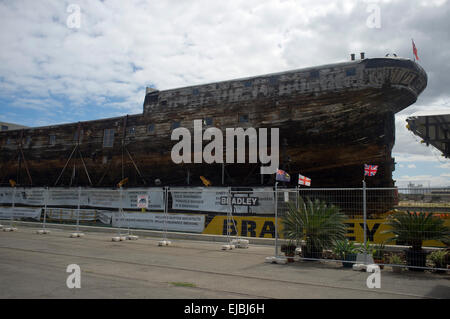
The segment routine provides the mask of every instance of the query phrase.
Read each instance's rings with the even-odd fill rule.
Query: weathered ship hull
[[[427,77],[423,69],[414,62],[403,59],[380,58],[348,62],[255,77],[170,90],[147,92],[143,114],[107,119],[5,132],[0,132],[1,149],[0,162],[0,182],[5,185],[11,178],[20,184],[37,186],[70,185],[113,186],[124,177],[128,177],[128,186],[154,185],[156,178],[164,185],[202,185],[199,176],[204,176],[215,185],[274,185],[274,176],[260,175],[259,164],[180,164],[172,163],[171,150],[176,141],[171,141],[171,131],[178,125],[192,130],[194,119],[208,119],[209,125],[223,130],[233,127],[280,128],[280,168],[284,168],[293,176],[300,173],[311,178],[313,187],[361,187],[364,163],[380,165],[376,176],[368,180],[370,186],[389,187],[394,185],[392,178],[394,163],[391,152],[395,139],[395,127],[394,114],[412,104],[426,87]],[[111,147],[104,147],[105,130],[114,129],[114,140]],[[50,134],[55,136],[55,143],[49,141]]]

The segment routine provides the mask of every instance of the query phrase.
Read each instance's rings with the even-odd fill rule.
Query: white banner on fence
[[[199,215],[173,214],[168,214],[166,222],[164,213],[125,213],[120,215],[117,213],[112,213],[112,226],[117,227],[126,227],[146,229],[163,230],[165,223],[168,231],[176,231],[195,232],[199,233],[203,232],[205,223],[205,215]]]
[[[15,204],[25,204],[33,206],[39,206],[44,205],[44,188],[23,188],[17,187],[15,194]],[[0,204],[11,204],[12,202],[13,188],[9,187],[9,188],[2,187],[4,188],[0,188]]]
[[[86,206],[112,208],[116,208],[120,206],[120,194],[119,190],[107,189],[82,189],[80,200],[78,198],[78,188],[50,188],[47,206],[76,206],[80,203],[80,206]],[[163,188],[135,188],[123,190],[122,208],[137,208],[137,196],[148,196],[148,209],[160,210],[164,210],[164,193]],[[45,188],[24,188],[16,187],[15,203],[33,206],[44,206],[44,196]],[[12,204],[13,188],[0,188],[0,204]]]
[[[38,220],[40,220],[41,212],[41,208],[35,208],[15,207],[14,209],[11,207],[0,207],[0,219],[10,219],[12,215],[14,219],[28,218],[32,218]]]
[[[56,220],[73,221],[77,220],[77,209],[55,208],[47,208],[47,217],[51,220]],[[111,220],[111,215],[106,212],[99,210],[84,209],[80,209],[79,218],[80,221],[94,221],[98,220],[106,224],[110,224]]]
[[[219,212],[224,213],[228,212],[230,208],[228,190],[227,188],[219,187],[213,187],[201,188],[179,188],[170,190],[173,200],[172,205],[172,209],[212,212]],[[233,213],[242,214],[246,213],[267,214],[273,213],[274,207],[274,194],[272,188],[252,188],[251,190],[238,193],[233,192],[231,200],[233,207]]]

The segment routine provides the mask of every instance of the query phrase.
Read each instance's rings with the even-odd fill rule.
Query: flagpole
[[[278,257],[278,224],[277,203],[277,188],[278,182],[276,182],[275,185],[275,257]]]
[[[367,249],[366,251],[367,236],[366,232],[367,226],[367,217],[366,198],[366,186],[365,177],[363,180],[363,217],[364,233],[363,231],[364,237],[364,264],[367,264]]]

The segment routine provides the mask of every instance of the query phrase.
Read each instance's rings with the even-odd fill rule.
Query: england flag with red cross
[[[299,173],[298,184],[301,185],[310,186],[311,184],[311,179],[300,174]]]

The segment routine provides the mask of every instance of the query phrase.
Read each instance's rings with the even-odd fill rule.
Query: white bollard
[[[277,257],[271,256],[270,257],[266,257],[265,259],[265,263],[275,263],[275,258]]]
[[[231,250],[235,248],[235,245],[231,244],[225,244],[227,245],[222,245],[221,249],[224,250]]]
[[[285,257],[276,257],[275,260],[276,263],[279,264],[287,264],[287,258]]]
[[[231,241],[231,245],[232,244],[237,248],[248,248],[249,242],[249,240],[241,239],[235,239]]]
[[[158,246],[169,246],[171,245],[171,241],[166,240],[162,240],[158,242]]]
[[[367,266],[364,264],[355,264],[357,263],[353,264],[352,269],[356,271],[361,271],[366,270]]]
[[[265,263],[270,263],[283,264],[287,264],[287,258],[282,256],[278,256],[278,257],[275,256],[265,257]]]
[[[79,238],[84,237],[84,233],[80,233],[74,232],[76,233],[71,233],[70,238]]]
[[[127,236],[114,236],[113,238],[112,236],[112,241],[118,242],[119,241],[125,241],[127,240]]]

